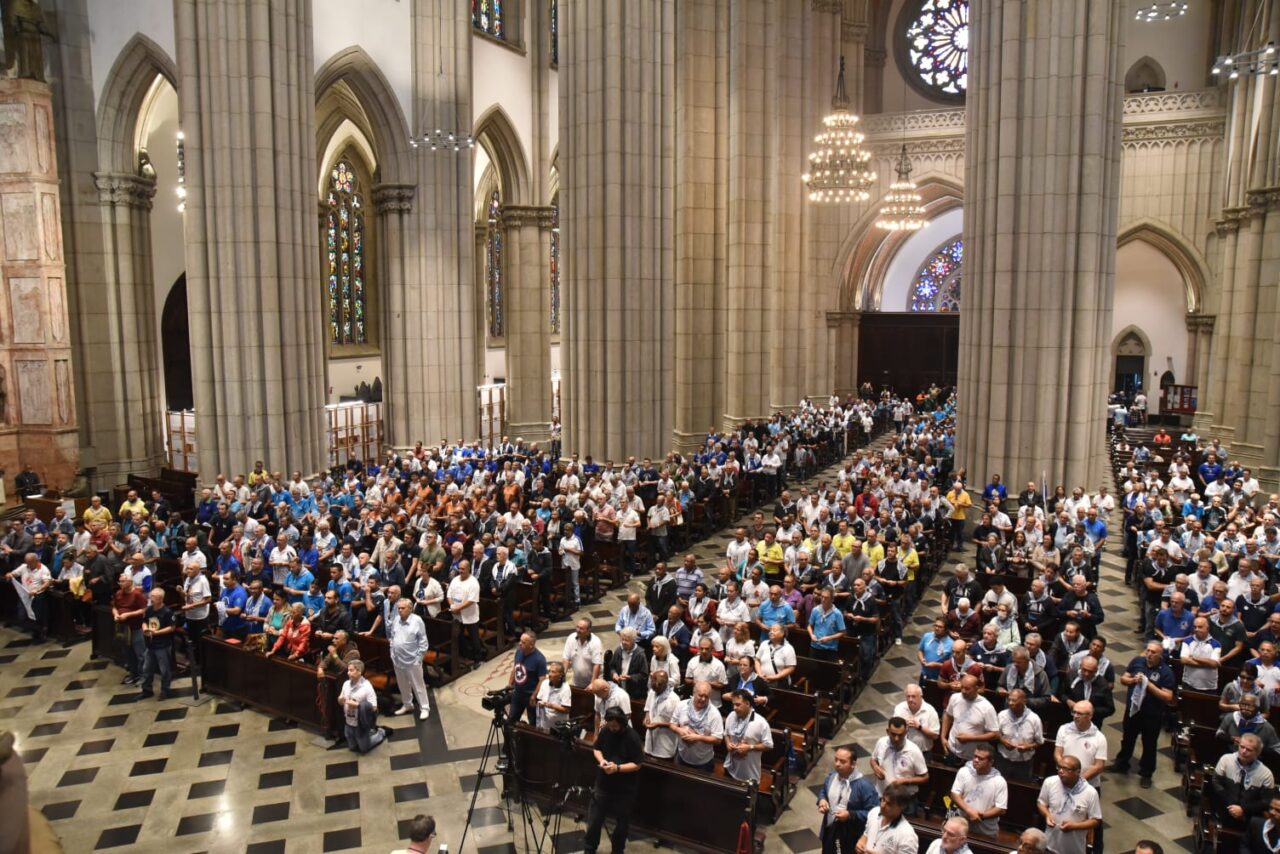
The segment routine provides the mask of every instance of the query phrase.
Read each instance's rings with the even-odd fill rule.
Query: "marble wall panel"
[[[11,277],[9,281],[9,287],[12,322],[13,326],[12,339],[13,344],[45,344],[43,316],[43,305],[42,282],[39,277]]]
[[[21,103],[0,104],[0,173],[24,173],[30,171],[30,137],[28,125],[28,110],[26,105]]]
[[[35,198],[34,193],[5,193],[0,196],[0,216],[4,223],[4,237],[5,261],[34,261],[39,259],[39,230],[36,219]]]
[[[21,423],[35,425],[52,423],[51,409],[53,391],[50,387],[50,380],[47,360],[15,360],[14,366],[17,377],[18,394],[20,405]]]

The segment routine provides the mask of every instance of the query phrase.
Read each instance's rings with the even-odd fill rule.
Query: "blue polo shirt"
[[[767,628],[775,624],[788,625],[795,622],[794,609],[784,600],[780,600],[779,604],[775,606],[771,599],[767,599],[759,606],[758,615],[761,623]]]
[[[234,589],[223,588],[220,598],[227,608],[236,608],[241,609],[242,613],[248,598],[247,591],[241,586],[237,585]],[[229,632],[238,631],[247,624],[242,615],[228,615],[222,625],[223,629]]]
[[[843,633],[845,629],[845,623],[840,610],[833,605],[831,611],[825,615],[820,606],[815,608],[810,614],[809,625],[813,630],[815,637],[819,638],[829,635]],[[834,650],[838,648],[838,640],[830,640],[826,641],[814,640],[811,644],[812,648],[827,650]]]
[[[929,631],[920,641],[918,649],[926,662],[932,663],[936,662],[940,664],[950,658],[952,654],[953,640],[947,633],[942,638],[938,638],[933,631]],[[932,670],[922,667],[921,676],[925,678],[936,678],[938,672],[936,668]]]
[[[343,579],[335,581],[331,579],[328,583],[327,590],[335,591],[340,603],[349,607],[353,597],[353,588],[350,582]]]
[[[1182,616],[1175,616],[1171,608],[1165,608],[1160,610],[1156,617],[1155,626],[1165,637],[1183,638],[1193,633],[1192,632],[1196,615],[1191,613],[1189,608],[1184,607]]]

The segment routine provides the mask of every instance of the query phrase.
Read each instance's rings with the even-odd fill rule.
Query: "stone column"
[[[381,339],[384,370],[383,407],[384,431],[392,422],[389,411],[398,408],[390,402],[406,392],[404,368],[414,357],[412,352],[421,346],[421,339],[406,332],[410,329],[402,319],[407,310],[406,297],[416,274],[405,247],[417,244],[412,230],[414,221],[413,214],[416,188],[413,184],[376,184],[372,189],[372,201],[378,225],[377,253],[381,280]],[[398,435],[394,441],[387,435],[387,444],[403,451],[414,445],[405,435]],[[385,365],[397,365],[397,371],[387,371]],[[397,382],[396,387],[391,384],[393,377]]]
[[[545,446],[550,438],[549,424],[552,412],[550,358],[549,294],[550,290],[550,232],[553,216],[553,208],[540,206],[508,206],[503,208],[503,225],[505,232],[506,338],[508,434]]]
[[[47,83],[22,79],[4,79],[0,81],[0,235],[0,313],[7,321],[0,339],[0,466],[10,484],[25,462],[32,464],[50,486],[69,487],[80,464],[66,298],[63,243],[51,92]]]
[[[709,425],[719,425],[726,410],[724,351],[730,345],[725,329],[730,326],[725,308],[728,160],[729,66],[729,29],[722,22],[730,17],[729,0],[681,0],[676,30],[675,281],[675,447],[686,452],[700,447]]]
[[[966,122],[965,306],[960,319],[959,387],[960,399],[956,460],[980,480],[997,471],[1010,483],[1039,480],[1093,488],[1099,481],[1105,456],[1106,359],[1111,326],[1118,207],[1121,106],[1121,5],[1105,0],[975,0],[971,7],[971,43]]]
[[[93,386],[109,388],[110,414],[99,411],[95,433],[98,484],[122,483],[130,473],[154,472],[165,463],[161,394],[152,261],[150,214],[156,189],[154,179],[122,173],[97,173],[94,177],[99,192],[106,260],[105,313],[99,317],[99,334],[112,342],[111,357],[105,363],[85,366]]]
[[[258,458],[275,468],[313,472],[327,464],[324,412],[327,368],[319,237],[315,222],[315,117],[312,7],[309,0],[175,0],[182,123],[186,141],[186,252],[199,467],[202,478],[247,471]]]
[[[398,448],[411,447],[418,439],[428,443],[475,436],[478,428],[476,386],[483,344],[477,344],[477,303],[473,274],[473,194],[470,152],[437,151],[415,148],[418,204],[409,212],[402,250],[405,275],[403,287],[393,290],[385,301],[383,341],[395,342],[384,359],[384,420],[388,444]],[[471,132],[471,24],[468,4],[412,0],[413,133],[441,130]]]
[[[1201,400],[1207,391],[1206,387],[1211,339],[1216,319],[1215,315],[1189,314],[1186,318],[1186,328],[1189,334],[1188,339],[1187,376],[1182,378],[1183,384],[1196,384]]]
[[[853,395],[857,392],[859,341],[860,323],[862,312],[828,312],[826,316],[831,348],[831,358],[834,392],[840,396]]]
[[[675,0],[632,0],[626,3],[602,3],[597,0],[562,0],[559,6],[563,38],[559,69],[564,330],[564,448],[601,459],[639,455],[660,456],[670,445],[673,420],[673,294],[674,32]]]

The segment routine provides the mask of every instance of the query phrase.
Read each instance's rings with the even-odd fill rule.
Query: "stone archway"
[[[161,344],[167,408],[171,410],[191,410],[194,406],[193,395],[186,276],[184,272],[173,284],[165,301],[161,318]]]

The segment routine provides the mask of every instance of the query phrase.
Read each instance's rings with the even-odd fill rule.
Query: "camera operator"
[[[639,735],[629,726],[628,715],[620,708],[610,707],[605,714],[605,725],[596,737],[593,753],[599,769],[597,775],[588,811],[588,824],[583,844],[586,854],[595,854],[605,820],[611,816],[616,823],[611,837],[613,854],[621,854],[625,849],[631,813],[634,804],[643,749]]]
[[[513,724],[527,714],[528,721],[532,726],[537,723],[536,708],[534,704],[535,695],[548,670],[547,662],[544,655],[536,648],[536,634],[531,631],[527,631],[521,634],[515,657],[515,661],[508,685],[513,691],[509,716]]]

